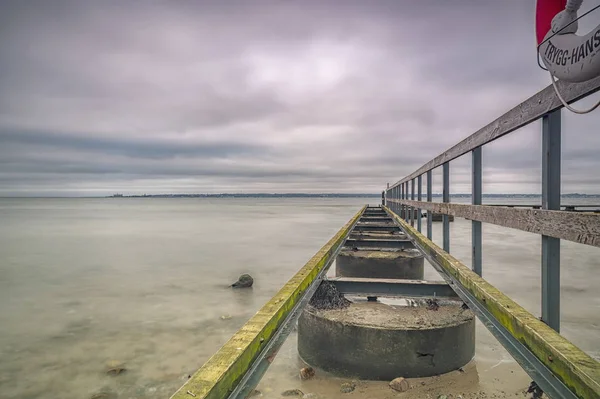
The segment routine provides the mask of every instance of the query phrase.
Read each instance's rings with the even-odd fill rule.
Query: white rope
[[[570,12],[575,12],[579,10],[582,4],[583,0],[568,0],[565,9]]]
[[[554,77],[550,71],[549,71],[552,83],[552,84],[557,95],[557,96],[565,108],[574,113],[579,114],[585,114],[589,113],[593,111],[600,106],[600,101],[599,101],[594,105],[590,108],[586,110],[578,110],[574,108],[571,107],[564,99],[560,93],[555,81]]]

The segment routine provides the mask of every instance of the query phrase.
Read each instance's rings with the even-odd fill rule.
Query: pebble
[[[311,367],[305,367],[300,370],[300,377],[302,380],[306,380],[310,379],[315,376],[315,372],[313,368]]]
[[[436,398],[439,399],[447,399],[447,395],[440,395]]]
[[[109,375],[115,376],[120,374],[126,371],[127,370],[122,362],[116,360],[112,360],[107,363],[107,367],[106,372]]]
[[[341,384],[340,391],[343,393],[349,393],[355,390],[356,385],[353,383],[347,383],[347,382]]]
[[[301,390],[297,389],[289,389],[291,390],[287,390],[281,393],[281,396],[288,397],[290,397],[295,396],[300,397],[304,396],[304,394]]]
[[[99,392],[92,395],[91,395],[90,399],[113,399],[117,398],[117,395],[111,392]]]
[[[404,392],[408,390],[409,389],[409,385],[407,380],[406,379],[402,377],[398,377],[393,380],[389,383],[389,386],[393,389],[399,392]]]

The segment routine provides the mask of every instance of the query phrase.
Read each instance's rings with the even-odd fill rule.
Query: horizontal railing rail
[[[459,204],[453,203],[441,203],[406,200],[396,200],[390,199],[390,203],[402,204],[436,213],[446,214],[467,219],[488,223],[529,232],[567,240],[583,244],[600,247],[600,214],[578,213],[538,209],[526,209],[496,206]]]

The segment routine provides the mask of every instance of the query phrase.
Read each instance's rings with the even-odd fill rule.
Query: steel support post
[[[432,202],[432,171],[430,170],[428,171],[427,172],[427,200],[428,202]],[[427,238],[432,241],[432,213],[428,209],[427,214]]]
[[[415,201],[415,179],[412,179],[411,182],[411,200]],[[414,213],[416,208],[411,206],[410,208],[411,216],[410,214],[411,220],[411,226],[413,226],[414,228],[415,217]]]
[[[404,183],[405,187],[405,199],[409,199],[408,192],[409,194],[409,186],[408,181]],[[408,218],[409,216],[408,214],[409,210],[409,206],[406,206],[405,209],[405,219],[408,223],[409,219]]]
[[[448,215],[443,215],[443,250],[450,254],[450,224]],[[442,167],[443,167],[443,203],[450,203],[449,194],[449,162],[445,162]]]
[[[478,147],[472,151],[472,205],[482,205],[482,147]],[[482,276],[482,224],[478,221],[472,221],[472,270],[480,276]]]
[[[417,184],[418,188],[417,195],[417,200],[420,201],[422,200],[422,175],[419,175],[417,179]],[[420,233],[422,230],[422,225],[421,208],[418,208],[417,213],[418,211],[417,218],[417,229]]]
[[[560,109],[542,117],[542,209],[555,210],[560,210],[561,192],[561,113]],[[560,239],[543,235],[542,237],[542,320],[556,331],[560,331]]]

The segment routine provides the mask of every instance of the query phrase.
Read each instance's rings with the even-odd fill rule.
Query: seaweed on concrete
[[[339,292],[334,284],[326,280],[323,280],[310,301],[310,305],[315,308],[321,310],[343,309],[348,307],[352,303],[347,299],[345,298],[343,294]]]

